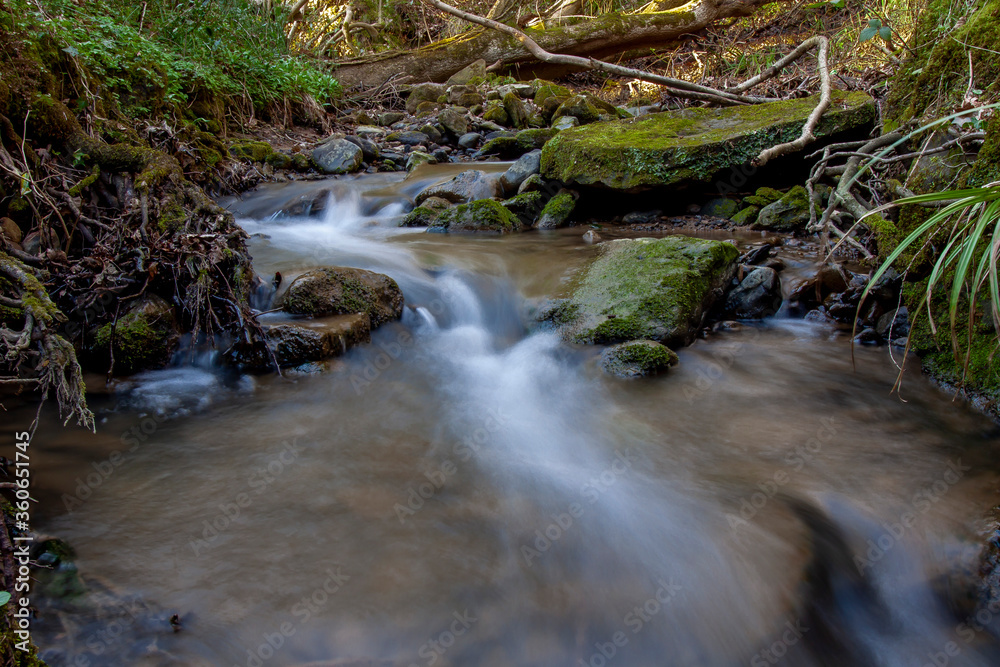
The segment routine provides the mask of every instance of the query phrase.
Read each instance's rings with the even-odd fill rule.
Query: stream
[[[929,383],[911,359],[899,395],[891,393],[901,352],[857,346],[827,324],[783,317],[726,328],[678,352],[681,363],[662,377],[625,381],[601,373],[598,348],[565,344],[554,332],[529,326],[532,307],[560,295],[598,250],[580,240],[586,227],[494,237],[449,236],[393,227],[407,197],[455,172],[437,166],[401,182],[399,174],[266,185],[228,204],[248,232],[256,269],[267,280],[280,270],[284,284],[315,265],[345,265],[387,273],[399,283],[407,301],[403,319],[374,331],[371,343],[330,362],[326,372],[250,376],[222,370],[206,355],[124,381],[103,395],[97,378],[92,400],[100,421],[96,435],[62,427],[54,414],[43,422],[32,445],[36,522],[74,547],[80,574],[99,591],[75,608],[39,602],[34,638],[50,665],[280,665],[493,666],[1000,665],[996,618],[965,622],[989,508],[996,504],[1000,435],[995,425]],[[783,279],[809,269],[812,259],[791,257]],[[30,421],[34,406],[24,405],[8,414],[15,424]],[[166,621],[177,613],[179,633]]]

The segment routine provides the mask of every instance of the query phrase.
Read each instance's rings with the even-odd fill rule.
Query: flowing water
[[[887,349],[850,349],[849,340],[826,325],[784,318],[722,331],[679,352],[681,363],[666,376],[627,382],[600,373],[597,349],[566,345],[553,332],[529,328],[529,311],[542,299],[558,296],[596,251],[581,241],[581,229],[493,238],[453,237],[391,227],[404,199],[447,172],[431,171],[402,183],[390,177],[266,186],[231,205],[249,234],[258,273],[291,277],[315,265],[348,265],[387,273],[399,283],[408,302],[403,320],[374,331],[372,344],[353,349],[324,372],[246,377],[191,362],[131,379],[94,403],[102,410],[98,436],[81,435],[46,421],[33,444],[39,522],[75,547],[82,576],[101,593],[69,610],[66,604],[40,608],[35,636],[53,665],[473,665],[492,666],[857,665],[996,665],[993,617],[963,625],[965,589],[973,578],[985,511],[996,501],[998,432],[990,421],[951,401],[910,366],[900,396],[889,393],[898,372]],[[175,634],[165,619],[177,613],[183,628]]]

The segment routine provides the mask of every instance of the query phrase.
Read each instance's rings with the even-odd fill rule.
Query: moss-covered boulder
[[[110,354],[113,354],[115,374],[127,375],[145,370],[161,368],[168,364],[180,341],[180,334],[173,306],[158,296],[151,294],[143,297],[114,322],[106,324],[98,329],[94,338],[93,356],[101,370],[107,370],[106,363],[110,363]]]
[[[363,151],[361,147],[343,138],[335,137],[320,144],[313,149],[312,154],[313,161],[320,170],[328,174],[342,174],[357,171],[362,166],[363,156]]]
[[[791,189],[779,200],[762,208],[753,224],[753,228],[771,231],[792,232],[805,228],[810,220],[810,200],[808,192],[803,186],[796,186]],[[817,217],[822,216],[822,210],[816,201],[812,201],[812,205]]]
[[[504,159],[515,159],[533,150],[543,148],[545,144],[557,134],[557,130],[542,128],[534,128],[520,131],[515,136],[497,137],[488,141],[480,151],[480,155],[496,155]]]
[[[564,331],[568,338],[581,343],[602,344],[648,339],[673,347],[689,344],[702,324],[706,313],[721,296],[735,273],[739,254],[737,248],[729,243],[681,236],[670,236],[660,239],[621,239],[600,244],[601,255],[588,269],[571,295],[559,308],[557,320],[566,324]]]
[[[247,141],[233,144],[229,149],[230,156],[234,158],[249,160],[254,162],[263,163],[271,156],[274,150],[269,143],[262,141]]]
[[[484,199],[457,206],[441,213],[428,229],[429,232],[456,233],[506,234],[520,230],[522,226],[521,221],[510,211],[497,201],[490,199]]]
[[[737,213],[732,216],[731,220],[734,225],[741,226],[747,226],[751,225],[756,221],[760,208],[752,205],[741,209]]]
[[[409,212],[399,223],[399,227],[426,227],[431,225],[438,217],[438,212],[424,206],[418,206]]]
[[[768,187],[762,187],[757,190],[754,195],[747,196],[743,200],[743,206],[754,206],[762,208],[779,200],[784,196],[781,191]]]
[[[748,163],[764,149],[798,137],[807,118],[818,102],[814,97],[756,105],[722,108],[695,108],[651,114],[636,118],[598,123],[562,131],[544,146],[542,158],[542,176],[568,183],[603,186],[628,191],[687,182],[709,182],[720,171]],[[877,116],[874,101],[865,93],[835,91],[831,107],[823,117],[815,133],[820,138],[871,124]]]
[[[500,203],[522,222],[523,226],[532,226],[538,218],[545,205],[545,195],[539,191],[523,192]]]
[[[678,356],[667,347],[654,341],[646,340],[637,340],[611,346],[602,353],[600,363],[602,369],[607,373],[624,378],[632,378],[655,375],[667,370],[678,363]]]
[[[468,170],[460,173],[448,181],[429,187],[418,194],[415,201],[419,204],[432,197],[442,198],[452,203],[468,203],[472,201],[483,199],[489,199],[500,195],[501,191],[498,174],[489,174],[480,170]]]
[[[428,102],[435,104],[442,95],[446,95],[447,88],[444,84],[436,83],[422,83],[412,87],[406,102],[406,109],[409,114],[416,114],[421,103]]]
[[[280,301],[281,309],[292,314],[317,316],[365,313],[369,316],[372,328],[401,317],[404,302],[402,293],[396,282],[389,276],[361,269],[342,267],[325,267],[308,271],[294,279]]]

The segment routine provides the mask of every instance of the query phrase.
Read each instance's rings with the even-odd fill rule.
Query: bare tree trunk
[[[526,29],[526,33],[545,50],[570,55],[599,58],[638,48],[658,46],[704,28],[723,18],[749,15],[767,0],[694,0],[669,11],[632,14],[613,13],[550,29]],[[572,68],[540,64],[518,40],[509,35],[490,30],[474,29],[455,37],[439,41],[416,50],[398,51],[342,62],[335,74],[343,86],[375,86],[400,73],[410,76],[412,81],[444,81],[451,75],[480,58],[503,66],[517,76],[528,78],[532,76],[553,76]]]

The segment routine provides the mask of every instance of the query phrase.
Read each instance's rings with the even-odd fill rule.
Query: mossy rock
[[[753,229],[761,229],[770,231],[789,232],[797,231],[806,227],[810,221],[810,200],[808,192],[803,186],[796,186],[791,189],[778,201],[768,205],[761,209],[753,225]],[[811,204],[818,219],[822,214],[821,208],[814,199]]]
[[[401,317],[404,300],[402,293],[394,280],[386,275],[365,270],[345,267],[326,267],[308,271],[294,279],[281,301],[281,309],[292,314],[317,316],[365,313],[369,316],[372,328]]]
[[[667,347],[657,342],[648,340],[636,340],[612,346],[602,352],[600,363],[602,369],[609,374],[624,378],[634,378],[654,375],[664,372],[679,362],[677,355]]]
[[[400,227],[428,227],[437,219],[438,213],[430,208],[422,206],[418,206],[408,213],[399,224]]]
[[[981,148],[971,171],[965,178],[963,187],[981,187],[991,183],[1000,181],[1000,113],[995,111],[993,117],[987,126],[985,142]]]
[[[532,226],[545,206],[545,195],[537,191],[530,192],[524,192],[501,202],[501,205],[519,218],[524,226]]]
[[[229,151],[230,156],[237,159],[245,159],[260,163],[264,163],[272,154],[275,151],[269,143],[261,141],[250,141],[237,143],[230,146]]]
[[[572,192],[564,191],[557,194],[548,201],[542,210],[537,222],[536,227],[540,229],[553,229],[565,226],[569,221],[575,207],[576,198]]]
[[[814,96],[801,99],[717,109],[695,108],[651,114],[637,118],[596,123],[563,131],[545,145],[542,157],[542,176],[567,183],[602,186],[626,191],[691,182],[710,182],[718,172],[748,163],[763,150],[776,144],[796,139],[818,99]],[[848,130],[859,129],[874,122],[876,112],[874,101],[865,93],[835,91],[831,105],[814,134],[820,138]]]
[[[558,134],[558,130],[547,128],[532,128],[519,131],[515,136],[497,137],[486,142],[480,150],[480,155],[496,155],[504,159],[515,159],[535,149],[542,149],[548,141]]]
[[[744,198],[742,202],[744,206],[756,206],[762,208],[775,202],[780,200],[784,195],[781,191],[768,187],[763,187],[756,190],[755,194]]]
[[[431,232],[458,233],[506,234],[520,230],[522,226],[520,220],[506,208],[497,201],[489,199],[484,199],[457,206],[441,213],[427,230]]]
[[[495,101],[490,101],[487,105],[486,109],[483,114],[483,119],[504,126],[508,126],[510,123],[510,118],[502,103]]]
[[[747,226],[752,225],[756,220],[761,207],[755,206],[747,206],[736,213],[731,219],[734,225],[741,226]]]
[[[105,370],[110,359],[108,353],[112,350],[114,357],[114,369],[116,373],[126,375],[146,370],[161,368],[168,364],[180,341],[180,335],[173,306],[160,297],[152,294],[145,296],[114,323],[108,323],[98,329],[95,336],[93,350],[100,369]]]
[[[689,344],[701,326],[708,310],[720,298],[736,271],[739,250],[729,243],[681,236],[670,236],[660,239],[621,239],[600,244],[601,255],[586,271],[570,297],[560,308],[562,320],[569,323],[563,331],[567,337],[579,343],[606,344],[641,339],[653,340],[672,347]]]
[[[706,203],[701,209],[699,214],[704,215],[727,219],[732,219],[740,209],[738,203],[732,199],[724,198],[715,198]]]

